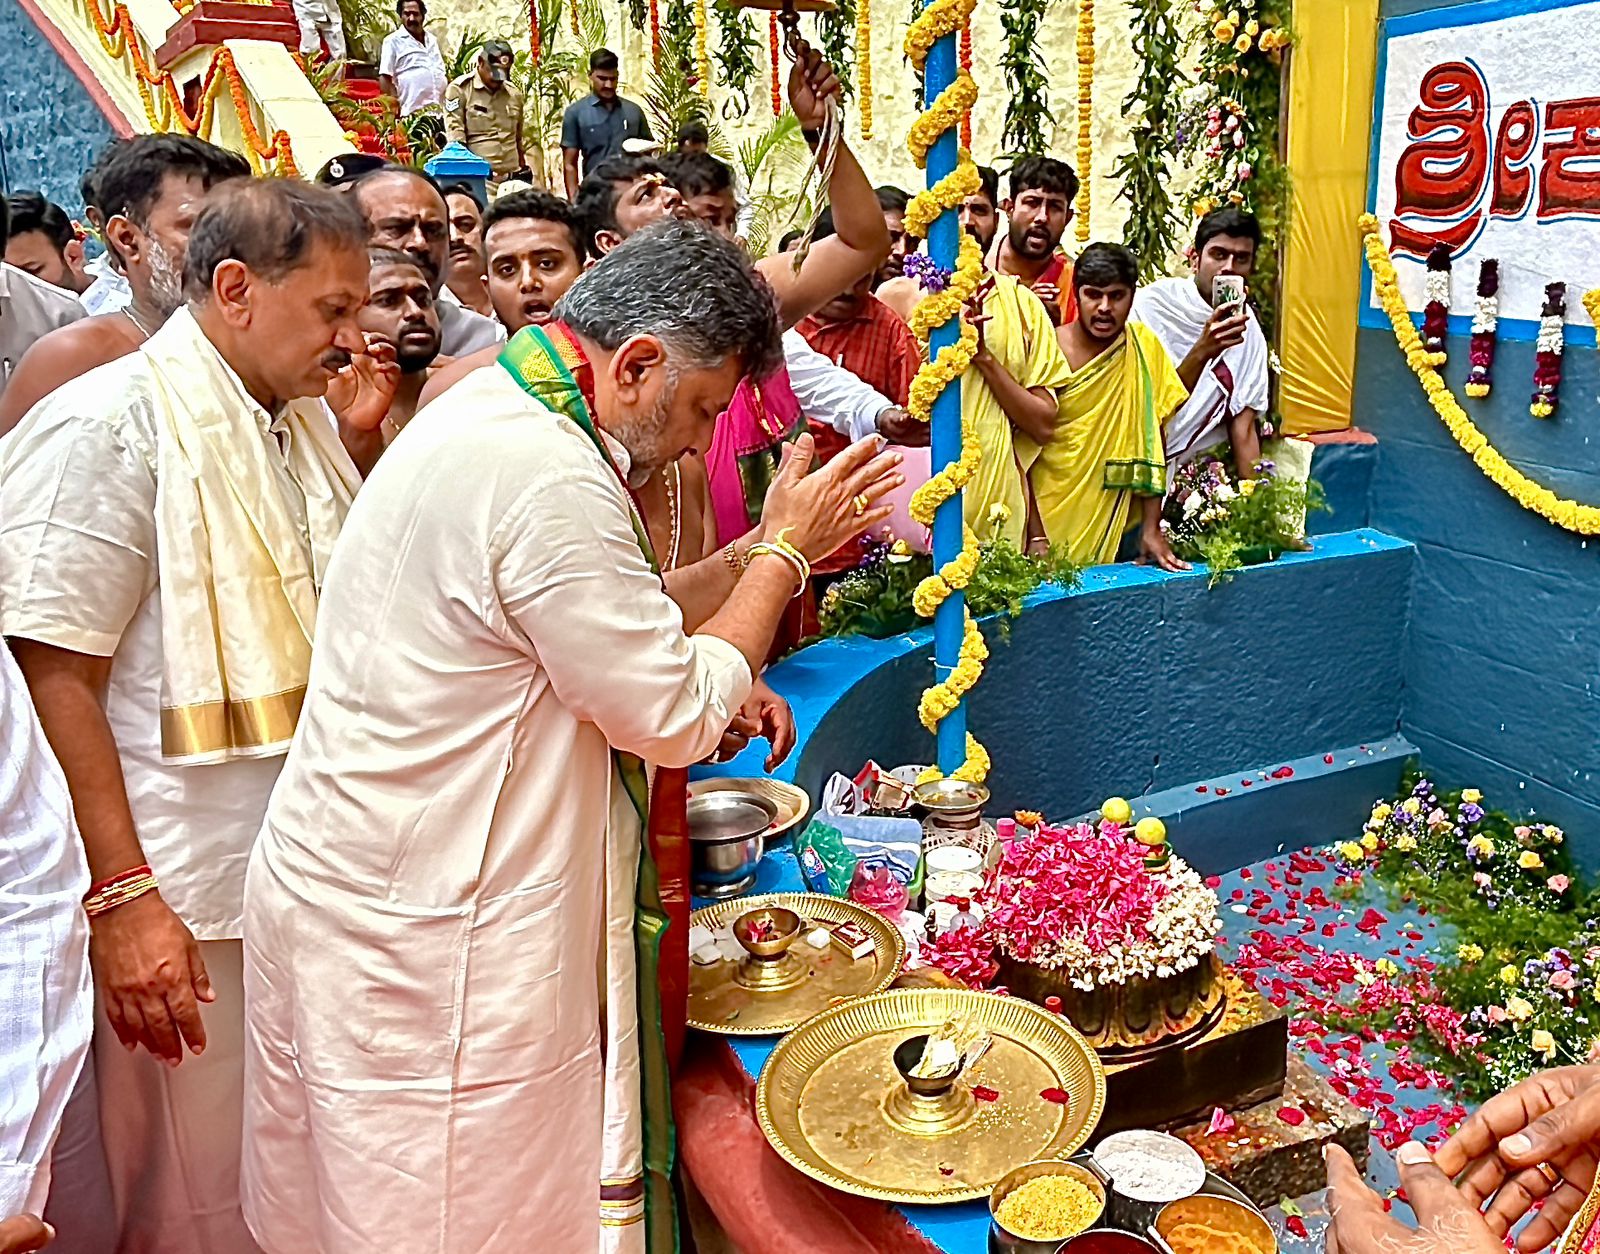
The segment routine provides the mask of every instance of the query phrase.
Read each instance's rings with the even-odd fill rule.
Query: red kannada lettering
[[[1539,137],[1539,118],[1531,102],[1523,100],[1509,106],[1500,121],[1495,142],[1493,187],[1491,214],[1497,217],[1521,217],[1532,197],[1533,177],[1529,165]]]
[[[1439,241],[1457,251],[1476,234],[1485,216],[1480,205],[1489,180],[1490,140],[1487,124],[1488,89],[1479,68],[1465,61],[1452,61],[1432,67],[1423,77],[1419,90],[1420,102],[1410,115],[1408,129],[1409,143],[1396,165],[1396,207],[1390,226],[1393,249],[1422,257]]]
[[[1545,130],[1547,137],[1540,174],[1540,196],[1537,216],[1542,221],[1568,216],[1600,216],[1600,97],[1548,103],[1545,114]],[[1570,138],[1558,139],[1553,137],[1570,131]]]

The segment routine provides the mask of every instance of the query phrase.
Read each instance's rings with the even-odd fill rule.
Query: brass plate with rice
[[[691,963],[688,993],[688,1026],[725,1035],[776,1035],[787,1032],[838,1001],[882,991],[898,976],[906,954],[905,938],[882,914],[848,900],[810,893],[777,893],[729,899],[693,912],[691,922],[715,931],[729,926],[745,914],[766,910],[790,910],[801,918],[800,934],[777,961],[758,971],[753,957],[740,961],[728,959],[712,964]],[[873,952],[855,960],[834,942],[821,950],[808,943],[805,935],[817,926],[829,927],[846,921],[858,925],[873,943]]]
[[[998,1180],[1020,1164],[1044,1158],[1066,1158],[1087,1143],[1104,1111],[1106,1078],[1098,1056],[1064,1018],[1020,999],[964,989],[905,989],[863,998],[822,1012],[782,1040],[770,1056],[758,1082],[757,1114],[767,1139],[788,1162],[819,1181],[851,1194],[902,1204],[951,1203],[985,1197]],[[943,1095],[911,1096],[894,1054],[906,1041],[951,1022],[984,1029],[992,1038],[987,1050]],[[1043,1095],[1065,1093],[1064,1104]]]

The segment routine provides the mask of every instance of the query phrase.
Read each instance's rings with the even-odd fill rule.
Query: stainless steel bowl
[[[687,812],[691,850],[691,889],[696,895],[720,899],[741,894],[753,885],[764,848],[764,836],[775,820],[777,810],[760,799],[747,794],[711,793],[689,799]]]

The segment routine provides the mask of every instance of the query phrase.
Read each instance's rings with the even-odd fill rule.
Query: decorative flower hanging
[[[780,34],[777,12],[769,13],[770,94],[773,116],[781,116],[783,112],[783,101],[781,87]]]
[[[1498,308],[1499,262],[1494,259],[1485,259],[1481,265],[1469,350],[1470,369],[1465,389],[1467,395],[1476,399],[1486,398],[1492,390],[1492,374],[1498,322]]]
[[[920,421],[928,421],[935,399],[966,372],[978,347],[976,330],[961,317],[965,303],[973,298],[982,280],[981,252],[968,234],[962,231],[956,270],[945,290],[925,296],[912,313],[912,331],[924,339],[933,329],[959,320],[959,337],[922,365],[911,383],[906,410]],[[930,732],[959,705],[961,698],[978,681],[987,649],[969,613],[957,666],[924,692],[918,711]],[[977,97],[973,76],[962,70],[913,123],[906,143],[918,165],[923,167],[929,150],[941,135],[959,127]],[[954,497],[970,480],[982,456],[974,423],[964,416],[959,460],[936,473],[914,493],[908,509],[914,521],[930,527],[937,508]],[[955,171],[912,199],[904,218],[907,232],[922,237],[941,212],[956,212],[979,175],[968,150],[960,146]],[[924,72],[927,57],[937,39],[959,33],[969,22],[976,0],[931,0],[910,24],[903,47],[916,72]],[[970,528],[965,528],[962,552],[919,585],[913,597],[918,612],[931,617],[945,599],[968,584],[978,558],[977,540]],[[965,760],[953,776],[971,782],[983,782],[991,762],[982,745],[968,734]],[[931,767],[926,778],[938,778],[938,770]]]
[[[873,102],[872,97],[870,0],[859,0],[856,15],[856,52],[861,133],[863,139],[871,139],[873,131]]]
[[[697,82],[696,86],[702,95],[709,99],[711,80],[711,73],[708,42],[708,17],[706,0],[693,0],[693,21],[695,36],[695,50]]]
[[[1566,308],[1565,283],[1558,282],[1547,285],[1536,344],[1534,388],[1529,411],[1534,418],[1545,419],[1552,417],[1556,411],[1562,374],[1562,357],[1564,349],[1564,328]]]
[[[1425,351],[1398,284],[1398,279],[1377,219],[1366,213],[1359,219],[1367,258],[1373,276],[1374,288],[1408,363],[1421,382],[1429,401],[1455,440],[1495,485],[1512,497],[1519,505],[1544,517],[1553,524],[1581,535],[1600,535],[1600,508],[1562,497],[1522,474],[1499,453],[1465,413],[1436,369],[1427,363]]]
[[[1431,249],[1426,260],[1426,276],[1423,333],[1424,350],[1429,354],[1429,364],[1436,367],[1444,365],[1447,359],[1448,320],[1451,302],[1451,275],[1452,263],[1449,246],[1441,243]]]
[[[1080,0],[1077,29],[1078,95],[1077,104],[1077,171],[1080,181],[1075,208],[1076,238],[1081,247],[1089,242],[1091,231],[1091,195],[1093,147],[1092,140],[1092,89],[1095,61],[1095,23],[1094,0]]]
[[[649,24],[651,45],[652,67],[659,71],[662,48],[659,0],[649,0]]]
[[[533,64],[537,64],[541,54],[541,36],[539,14],[539,0],[529,0],[530,37],[529,41],[530,59]]]

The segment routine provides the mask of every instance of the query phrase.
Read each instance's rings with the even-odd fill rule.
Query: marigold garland
[[[862,139],[872,139],[873,127],[873,112],[871,66],[871,33],[869,0],[859,0],[856,17],[856,49],[858,84],[858,99]]]
[[[963,231],[956,269],[944,291],[926,296],[913,311],[912,324],[921,338],[954,320],[961,322],[959,336],[920,368],[911,385],[907,408],[914,417],[927,422],[935,399],[968,370],[977,347],[977,331],[962,319],[962,308],[981,282],[981,255]],[[988,650],[970,614],[964,614],[964,636],[957,664],[947,676],[924,691],[918,707],[924,726],[933,733],[978,681]],[[906,145],[921,168],[929,151],[942,134],[961,127],[977,98],[976,82],[963,66],[952,81],[912,124]],[[914,493],[909,509],[913,518],[928,527],[940,505],[954,498],[972,477],[982,457],[975,425],[963,414],[961,451],[956,461],[934,475]],[[965,29],[975,6],[975,0],[931,0],[911,23],[902,46],[919,75],[935,42]],[[906,230],[923,237],[941,211],[958,211],[978,173],[965,144],[958,149],[956,169],[912,201],[906,216]],[[962,551],[916,588],[913,604],[919,613],[930,618],[947,598],[970,581],[978,560],[977,536],[965,525]],[[953,776],[971,782],[983,782],[991,763],[985,748],[969,733],[964,761]],[[932,767],[923,778],[939,778],[940,772]]]
[[[1080,182],[1075,208],[1075,226],[1076,238],[1081,247],[1089,242],[1091,231],[1091,178],[1093,151],[1092,140],[1092,89],[1095,61],[1095,25],[1094,0],[1080,0],[1077,33],[1078,87],[1077,118],[1077,172]]]
[[[912,124],[907,137],[907,146],[919,168],[925,166],[927,154],[941,134],[959,125],[960,119],[969,114],[978,97],[978,88],[972,75],[959,71],[956,77]]]
[[[711,80],[711,73],[708,43],[708,20],[706,0],[693,0],[692,17],[695,35],[696,70],[698,78],[697,88],[702,95],[709,99]]]
[[[199,89],[199,113],[192,118],[185,109],[183,97],[170,73],[152,69],[145,56],[129,12],[124,4],[116,4],[108,21],[98,0],[86,0],[85,9],[104,52],[115,62],[127,57],[132,63],[133,75],[150,130],[159,133],[182,131],[206,140],[210,136],[215,114],[215,97],[225,84],[246,144],[244,154],[257,174],[264,172],[265,163],[277,161],[277,173],[296,178],[299,172],[292,154],[289,136],[281,129],[274,132],[270,142],[263,138],[251,112],[249,100],[231,50],[224,47],[214,52]],[[159,89],[163,108],[158,110],[154,88]]]
[[[769,17],[770,92],[771,105],[774,116],[781,116],[783,112],[783,102],[781,88],[781,75],[779,54],[780,40],[778,17],[777,12],[770,12]]]
[[[1600,287],[1588,291],[1582,298],[1582,303],[1591,320],[1600,327]]]
[[[570,19],[570,24],[573,35],[581,38],[581,31],[577,0],[568,0],[568,7]]]
[[[659,71],[662,50],[661,25],[660,21],[659,0],[649,0],[648,6],[652,67]]]
[[[1490,443],[1465,412],[1436,368],[1428,364],[1426,351],[1400,290],[1395,267],[1382,237],[1379,221],[1371,214],[1363,214],[1359,222],[1364,238],[1364,246],[1379,301],[1391,322],[1398,344],[1441,420],[1456,441],[1490,480],[1522,506],[1561,528],[1583,536],[1600,535],[1600,508],[1563,498],[1519,472]]]
[[[958,38],[958,67],[961,72],[970,75],[972,68],[972,35],[970,23],[962,25]],[[972,122],[970,110],[964,112],[960,120],[959,137],[958,141],[961,147],[970,149],[972,142]]]
[[[981,176],[968,151],[960,150],[957,166],[950,174],[937,181],[932,188],[917,193],[908,204],[904,217],[904,228],[914,237],[925,238],[929,228],[952,199],[958,204],[969,196],[977,194],[982,188]],[[981,250],[977,259],[981,268]]]

